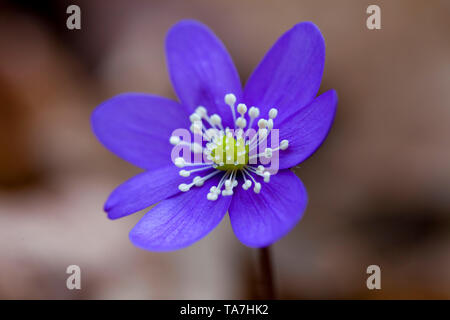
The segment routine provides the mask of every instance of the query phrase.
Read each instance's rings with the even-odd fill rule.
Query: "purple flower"
[[[166,40],[167,61],[172,83],[180,102],[149,94],[127,93],[114,97],[97,107],[92,116],[93,130],[103,145],[118,156],[145,170],[116,188],[108,198],[104,207],[110,219],[120,218],[159,203],[147,213],[130,232],[130,239],[136,246],[153,251],[175,250],[188,246],[207,235],[222,219],[228,210],[234,233],[241,242],[250,247],[262,247],[270,245],[288,233],[302,217],[307,203],[307,193],[300,179],[288,169],[306,160],[319,147],[326,137],[334,119],[337,102],[336,91],[330,90],[317,97],[324,67],[325,45],[320,31],[312,22],[298,23],[279,39],[264,57],[243,88],[235,67],[223,44],[207,27],[195,21],[178,22],[168,33]],[[206,155],[209,161],[202,163],[190,162],[182,158],[172,159],[171,154],[174,147],[187,146],[192,152]],[[173,132],[181,128],[187,128],[206,139],[205,143],[188,143]],[[274,135],[276,129],[281,142],[274,147],[261,149],[262,143]],[[270,170],[260,163],[262,158],[270,159],[279,158],[276,170]],[[227,162],[229,150],[242,161]],[[257,133],[252,138],[245,136],[250,128]],[[250,152],[259,148],[256,155]]]

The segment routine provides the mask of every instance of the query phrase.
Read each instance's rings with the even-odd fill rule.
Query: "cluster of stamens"
[[[208,200],[214,201],[218,199],[219,195],[226,196],[234,195],[233,189],[238,186],[238,177],[242,176],[242,189],[247,190],[253,186],[253,191],[258,194],[262,188],[261,183],[256,181],[254,175],[261,176],[266,184],[270,182],[271,173],[259,162],[263,158],[269,161],[277,150],[286,150],[289,144],[288,140],[282,140],[277,148],[266,147],[267,139],[274,126],[274,120],[277,116],[278,110],[274,108],[270,109],[267,119],[260,118],[257,122],[257,131],[252,129],[255,121],[260,115],[260,110],[256,107],[247,108],[246,104],[240,103],[236,106],[236,96],[230,93],[225,95],[225,103],[230,107],[235,128],[223,127],[221,116],[215,114],[209,115],[205,107],[201,106],[197,107],[194,113],[190,115],[191,126],[190,131],[196,135],[201,136],[206,143],[205,148],[201,142],[185,142],[176,135],[170,136],[170,144],[177,146],[185,146],[195,155],[205,156],[206,160],[200,163],[196,162],[187,162],[182,156],[175,159],[175,165],[180,168],[179,174],[185,178],[203,171],[212,171],[203,176],[195,176],[190,183],[183,183],[178,186],[179,190],[185,192],[196,186],[202,186],[205,181],[222,172],[223,174],[217,185],[211,187],[207,196]],[[193,169],[187,170],[190,166]]]

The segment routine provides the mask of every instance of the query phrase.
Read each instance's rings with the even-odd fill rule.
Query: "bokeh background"
[[[106,151],[94,137],[90,128],[90,113],[100,102],[120,92],[139,91],[175,97],[167,75],[164,54],[164,37],[169,27],[182,18],[195,18],[209,25],[227,45],[244,82],[268,49],[282,33],[299,21],[312,21],[319,26],[326,40],[327,56],[321,93],[335,87],[340,97],[335,125],[323,147],[295,171],[308,188],[310,201],[304,218],[292,232],[272,247],[277,296],[286,299],[341,298],[371,299],[450,298],[450,1],[402,1],[324,0],[294,1],[240,0],[142,1],[136,0],[74,1],[3,1],[0,5],[0,299],[205,299],[256,298],[258,285],[256,251],[242,245],[234,236],[227,216],[214,232],[188,249],[167,253],[152,253],[135,248],[128,240],[128,233],[143,213],[112,221],[101,211],[104,201],[113,187],[140,171]],[[366,267],[372,264],[380,265],[382,273],[382,289],[370,291],[366,288]],[[366,29],[366,9],[371,3],[381,6],[382,29],[373,31]],[[66,27],[66,9],[71,3],[81,6],[81,31],[69,31]],[[82,290],[66,289],[66,266],[78,264],[82,271]]]

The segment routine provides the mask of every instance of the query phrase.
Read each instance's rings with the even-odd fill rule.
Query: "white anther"
[[[217,129],[213,128],[210,128],[206,130],[207,137],[208,136],[212,138],[217,138],[219,135],[219,131]]]
[[[274,123],[272,119],[268,119],[267,123],[267,127],[270,131],[273,127],[274,125]]]
[[[225,95],[225,99],[224,99],[226,104],[233,107],[236,101],[236,96],[234,94],[230,93]]]
[[[216,114],[213,114],[210,118],[210,120],[213,125],[217,125],[221,124],[222,121],[220,116]]]
[[[203,150],[202,146],[198,143],[195,142],[191,144],[191,149],[193,153],[198,154],[202,153],[203,151]]]
[[[261,129],[266,128],[267,124],[267,121],[264,119],[260,119],[258,122],[258,127]]]
[[[226,190],[231,189],[231,180],[229,179],[225,181],[225,188],[228,189]]]
[[[222,196],[230,196],[234,194],[232,193],[234,193],[232,189],[227,189],[222,191]]]
[[[207,116],[207,112],[206,108],[202,106],[198,106],[195,111],[196,114],[202,118]]]
[[[193,123],[190,127],[190,130],[194,133],[198,134],[202,134],[202,127],[201,123],[197,121],[198,122]]]
[[[189,191],[191,187],[190,185],[183,183],[178,186],[178,187],[180,191],[185,192]]]
[[[245,104],[241,103],[239,105],[238,103],[237,109],[238,113],[239,113],[243,116],[247,111],[247,106]]]
[[[176,145],[180,143],[180,138],[177,136],[171,136],[170,138],[170,142],[172,145]]]
[[[201,116],[199,114],[195,113],[191,114],[189,118],[192,124],[193,123],[199,121],[201,121]]]
[[[285,150],[287,149],[289,145],[289,141],[287,140],[282,140],[280,144],[280,148],[281,150]]]
[[[186,164],[184,158],[179,157],[175,159],[175,165],[180,168],[183,168],[185,165]]]
[[[261,173],[263,173],[265,169],[266,168],[262,165],[260,165],[257,167],[257,171]]]
[[[265,171],[263,175],[264,177],[264,182],[268,183],[270,180],[270,172],[266,171]]]
[[[260,193],[261,188],[261,184],[257,182],[256,181],[253,191],[258,194],[259,193]]]
[[[211,192],[207,194],[207,199],[211,201],[214,201],[218,199],[218,197],[217,193],[211,193]]]
[[[241,129],[246,127],[247,123],[246,119],[242,117],[240,117],[236,120],[236,124],[240,129],[241,127]]]
[[[269,112],[269,118],[272,119],[276,118],[278,114],[278,110],[275,108],[271,108]]]
[[[244,190],[248,190],[251,186],[252,185],[252,181],[250,180],[246,180],[244,184],[242,186]]]
[[[202,186],[204,183],[204,179],[201,178],[203,177],[197,176],[193,179],[193,183],[197,186]]]
[[[271,158],[273,153],[273,150],[270,148],[266,148],[264,152],[266,158]]]
[[[179,175],[185,177],[189,177],[190,175],[190,171],[184,170],[180,170],[179,173]]]
[[[256,107],[251,107],[249,110],[249,116],[252,118],[257,118],[259,116],[260,112],[258,108]]]

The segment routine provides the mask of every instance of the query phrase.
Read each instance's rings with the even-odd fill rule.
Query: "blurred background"
[[[295,171],[308,188],[309,204],[303,219],[291,233],[272,247],[277,297],[289,299],[335,298],[379,299],[450,298],[450,1],[400,1],[327,0],[291,1],[243,0],[141,1],[137,0],[73,1],[1,1],[0,9],[0,299],[241,299],[257,297],[256,251],[244,246],[234,237],[228,217],[207,237],[185,250],[167,253],[152,253],[135,248],[128,240],[128,233],[143,213],[110,222],[101,209],[112,188],[140,171],[105,150],[93,136],[90,126],[90,114],[96,105],[116,94],[128,91],[148,92],[175,98],[165,66],[164,39],[168,28],[182,18],[195,18],[209,25],[228,47],[244,82],[265,53],[282,33],[299,21],[313,21],[321,30],[327,43],[327,57],[321,93],[335,87],[339,96],[338,114],[333,128],[323,147]],[[81,266],[82,290],[66,289],[66,267],[72,264]],[[371,3],[381,6],[381,30],[367,30],[366,9]],[[373,263],[381,267],[381,290],[368,290],[366,268]],[[66,9],[72,3],[81,7],[81,30],[68,30]]]

